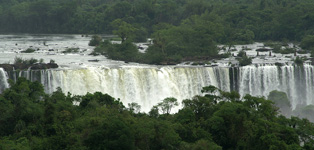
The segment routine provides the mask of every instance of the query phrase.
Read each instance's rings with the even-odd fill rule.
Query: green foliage
[[[51,64],[55,64],[55,60],[51,59],[49,63]]]
[[[249,1],[243,0],[233,1],[227,0],[223,1],[201,0],[180,0],[182,1],[172,0],[167,1],[161,0],[149,0],[145,1],[141,0],[125,1],[102,0],[80,1],[69,1],[65,2],[60,0],[51,1],[47,0],[42,0],[38,1],[0,1],[0,16],[0,32],[5,32],[10,33],[14,32],[19,33],[23,32],[28,33],[77,33],[84,34],[88,33],[93,34],[113,33],[121,36],[123,40],[133,37],[135,41],[142,41],[145,37],[158,30],[169,29],[165,26],[155,30],[156,24],[167,24],[175,26],[180,26],[188,22],[193,23],[197,26],[202,26],[206,28],[197,29],[204,31],[203,34],[210,34],[215,42],[224,43],[236,42],[237,43],[251,43],[252,41],[269,40],[280,41],[284,39],[291,41],[299,41],[303,39],[304,43],[308,43],[306,36],[310,37],[313,33],[314,29],[312,25],[313,21],[313,1],[306,0],[294,1],[288,1],[280,0],[276,1],[264,0],[257,0]],[[204,22],[195,22],[194,18],[202,18]],[[116,25],[119,21],[122,24]],[[128,33],[132,33],[131,37]]]
[[[44,63],[44,59],[41,58],[39,61],[40,64],[43,64]]]
[[[247,94],[242,100],[237,92],[224,92],[212,86],[204,87],[202,91],[205,96],[196,96],[191,99],[183,100],[183,107],[176,113],[170,114],[172,108],[178,104],[176,98],[166,98],[147,114],[137,111],[140,106],[135,103],[129,104],[129,108],[125,108],[122,103],[109,95],[96,92],[94,94],[88,93],[82,96],[72,96],[69,92],[66,96],[60,87],[50,95],[46,95],[41,84],[37,82],[32,82],[20,77],[15,83],[11,82],[11,87],[5,90],[0,96],[0,149],[76,149],[81,150],[96,149],[150,149],[154,150],[165,149],[187,149],[212,149],[216,150],[227,149],[313,149],[314,124],[308,120],[295,117],[287,118],[277,115],[277,109],[272,102],[261,97],[255,97]],[[298,109],[298,114],[312,114],[313,105]],[[268,97],[278,99],[286,98],[285,94],[274,90]],[[80,101],[80,106],[73,105],[73,101]],[[159,115],[159,109],[167,115]]]
[[[268,96],[268,99],[274,102],[276,106],[280,109],[280,111],[284,116],[289,117],[291,114],[292,110],[290,102],[287,95],[286,94],[286,93],[275,90],[273,91],[271,91]]]
[[[237,43],[244,44],[250,44],[254,42],[255,35],[254,32],[248,29],[244,30],[241,30],[235,33],[234,38],[233,38]]]
[[[117,35],[121,38],[121,42],[123,43],[127,40],[132,40],[133,37],[136,30],[137,29],[130,24],[126,22],[121,19],[118,19],[114,20],[111,24],[111,26],[114,28],[113,33],[113,34]]]
[[[15,65],[20,64],[24,64],[29,65],[36,64],[38,61],[38,59],[32,58],[28,59],[24,59],[20,57],[15,57],[14,62],[14,64],[17,64]]]
[[[31,150],[31,148],[29,144],[29,140],[27,138],[23,137],[21,138],[20,138],[16,140],[12,140],[8,138],[6,138],[0,139],[0,150]]]
[[[239,64],[240,66],[244,66],[252,64],[252,58],[249,57],[245,55],[243,57],[239,58],[238,57]]]
[[[20,52],[22,53],[31,53],[35,52],[35,49],[31,48],[29,48],[23,51]]]
[[[93,56],[98,55],[107,55],[108,57],[107,53],[113,49],[113,46],[109,40],[105,40],[105,41],[101,43],[101,45],[96,47],[90,55],[95,55]]]
[[[110,47],[105,47],[107,51],[106,50],[106,54],[109,58],[114,59],[128,61],[137,61],[139,58],[139,53],[137,47],[132,43],[128,41],[127,41],[120,44],[112,44],[108,46]]]
[[[102,40],[102,38],[98,35],[93,35],[91,39],[92,40],[90,40],[88,45],[91,46],[97,46],[101,44]]]
[[[283,48],[282,50],[281,46],[277,47],[279,46],[276,46],[273,51],[274,53],[287,54],[295,53],[296,51],[296,49],[292,48]]]
[[[238,57],[242,57],[246,56],[246,52],[242,50],[240,51],[239,52],[237,56]]]
[[[75,53],[79,52],[79,48],[67,48],[66,50],[61,53]]]
[[[23,62],[23,58],[19,57],[15,57],[14,60],[14,64],[22,64]]]
[[[133,103],[128,103],[129,111],[136,113],[139,113],[141,108],[141,107],[138,103],[132,102]]]
[[[312,35],[309,35],[305,36],[302,40],[300,44],[300,47],[306,50],[312,50],[314,47],[314,36]]]
[[[177,99],[172,97],[167,97],[169,98],[165,98],[162,102],[158,103],[158,105],[157,105],[161,110],[163,114],[165,114],[169,115],[171,111],[171,110],[174,106],[178,106],[178,104]]]
[[[303,62],[304,62],[302,58],[298,56],[294,59],[294,63],[299,66],[303,66]]]

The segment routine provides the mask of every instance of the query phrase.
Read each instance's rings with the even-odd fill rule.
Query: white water
[[[6,72],[2,69],[4,68],[0,68],[0,94],[4,89],[9,87],[9,85],[7,81],[8,78]]]
[[[290,99],[293,109],[295,109],[298,104],[305,105],[314,104],[314,78],[313,80],[314,74],[314,67],[310,65],[305,65],[302,67],[297,67],[290,65],[286,66],[278,67],[274,65],[268,65],[266,66],[247,66],[239,68],[239,92],[241,95],[250,94],[256,96],[263,96],[267,97],[270,91],[277,90],[282,91],[286,93]]]
[[[98,91],[112,95],[113,97],[120,98],[125,105],[131,102],[136,102],[142,105],[142,110],[147,112],[151,107],[159,102],[166,97],[175,97],[180,101],[186,98],[190,98],[196,95],[200,94],[201,88],[209,85],[213,85],[226,91],[231,91],[230,87],[238,90],[241,95],[249,94],[257,96],[263,96],[267,97],[268,93],[273,90],[279,90],[287,93],[294,109],[299,104],[305,105],[314,104],[314,66],[306,65],[302,68],[290,65],[279,67],[272,65],[247,66],[239,68],[231,68],[237,73],[229,72],[229,68],[221,67],[163,67],[144,65],[133,63],[128,64],[118,61],[109,60],[102,56],[93,57],[86,54],[91,52],[93,47],[88,46],[89,37],[82,37],[79,35],[0,35],[0,63],[12,63],[15,57],[21,57],[25,59],[34,58],[38,59],[42,58],[47,62],[51,59],[55,60],[60,66],[60,69],[54,69],[35,71],[24,71],[17,73],[6,73],[0,67],[0,93],[5,88],[9,87],[7,80],[9,75],[12,80],[22,76],[34,81],[40,81],[45,87],[46,92],[51,93],[58,87],[62,88],[64,92],[70,92],[77,95],[83,95],[89,92],[93,92]],[[80,47],[80,52],[76,54],[63,54],[60,52],[64,50],[68,47]],[[28,46],[39,50],[35,53],[27,54],[19,52],[28,48]],[[261,64],[270,62],[269,59],[263,61],[254,59],[253,63]],[[55,49],[57,55],[49,55],[49,49]],[[285,59],[279,58],[272,62],[288,61]],[[99,59],[99,62],[91,62],[87,60]],[[259,46],[252,47],[252,51]]]
[[[231,91],[230,87],[237,89],[241,95],[250,94],[256,96],[262,96],[267,97],[270,91],[276,90],[286,92],[290,100],[294,110],[298,104],[305,105],[314,104],[314,67],[310,65],[305,65],[302,67],[291,66],[293,65],[278,67],[274,65],[254,66],[237,67],[238,73],[229,73],[230,69],[226,67],[163,67],[150,67],[128,66],[115,68],[99,67],[92,67],[77,69],[54,69],[35,71],[24,71],[11,75],[11,79],[21,76],[25,77],[33,81],[40,81],[45,87],[46,93],[52,93],[59,86],[65,93],[69,92],[75,95],[83,95],[88,92],[92,93],[98,91],[108,94],[116,98],[120,98],[125,105],[132,102],[136,102],[142,106],[142,110],[146,112],[166,97],[176,97],[180,102],[184,99],[190,98],[196,95],[200,95],[203,86],[213,85],[225,91]],[[0,90],[8,87],[6,72],[0,69],[0,76],[1,86]]]
[[[51,93],[59,86],[65,93],[69,92],[75,95],[80,95],[85,94],[88,92],[92,93],[98,91],[108,94],[116,98],[120,98],[125,105],[132,102],[136,102],[142,106],[142,110],[148,112],[151,108],[162,100],[167,97],[176,97],[180,102],[184,99],[190,98],[196,95],[200,95],[202,87],[210,85],[216,86],[224,90],[228,91],[230,90],[229,73],[229,68],[207,68],[203,67],[197,68],[198,67],[185,68],[165,67],[159,68],[153,67],[149,68],[137,67],[108,68],[98,67],[90,67],[85,69],[59,70],[52,70],[40,71],[40,77],[35,77],[37,73],[33,72],[32,74],[24,72],[21,75],[33,80],[40,80],[45,87],[46,92]]]

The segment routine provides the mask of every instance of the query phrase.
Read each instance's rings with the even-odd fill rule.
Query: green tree
[[[300,44],[300,47],[306,50],[313,50],[314,46],[313,42],[314,44],[314,35],[308,35],[306,36],[302,39],[302,40]]]
[[[101,37],[97,35],[93,35],[91,39],[92,40],[90,40],[88,45],[91,46],[97,46],[101,44],[102,40],[102,38]]]
[[[289,117],[291,115],[292,111],[290,102],[288,96],[287,97],[286,93],[280,91],[274,90],[275,91],[271,91],[268,96],[268,99],[274,102],[276,106],[280,109],[280,111],[284,116]]]
[[[133,113],[139,113],[141,108],[141,107],[138,103],[134,102],[130,103],[128,103],[129,111],[131,111]]]
[[[121,19],[117,19],[111,22],[111,26],[114,28],[113,33],[113,34],[118,35],[121,39],[122,43],[123,43],[127,40],[132,40],[132,39],[134,35],[134,33],[136,30],[137,29],[130,24],[126,22]]]
[[[169,115],[171,111],[172,108],[176,106],[178,106],[178,104],[177,99],[172,97],[167,97],[169,98],[165,98],[162,102],[158,103],[158,105],[157,105],[161,110],[163,114],[165,114]]]

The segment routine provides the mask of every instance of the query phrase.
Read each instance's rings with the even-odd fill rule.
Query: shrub
[[[64,51],[62,52],[64,53],[77,53],[79,50],[79,48],[68,48]]]
[[[31,53],[35,52],[35,50],[31,48],[26,49],[25,51],[21,51],[21,53]]]
[[[51,59],[49,63],[51,64],[55,64],[55,60]]]
[[[38,61],[39,60],[32,58],[28,60],[29,64],[34,64],[38,62]]]
[[[100,45],[100,44],[102,40],[102,38],[101,37],[97,35],[93,35],[92,38],[89,43],[89,46],[96,46]]]
[[[14,64],[22,64],[23,63],[23,59],[20,57],[15,57],[14,62]]]
[[[38,60],[34,58],[26,59],[24,60],[23,58],[19,57],[15,57],[14,62],[14,64],[34,64],[38,62]]]
[[[239,60],[238,58],[239,64],[240,66],[244,66],[252,64],[252,58],[245,56],[241,57]]]
[[[302,66],[303,64],[303,62],[302,57],[301,59],[298,55],[294,60],[294,63],[299,66]]]
[[[238,57],[242,57],[246,56],[246,52],[242,50],[238,53],[237,57],[238,55]]]

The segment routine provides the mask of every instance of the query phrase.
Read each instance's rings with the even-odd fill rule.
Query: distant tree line
[[[10,88],[6,89],[0,96],[0,150],[27,150],[34,149],[38,150],[53,149],[98,150],[106,149],[110,150],[129,149],[145,149],[158,150],[162,149],[173,150],[207,150],[249,149],[262,150],[268,149],[297,150],[312,150],[314,145],[314,124],[306,119],[300,119],[296,117],[287,118],[278,114],[278,109],[272,101],[266,100],[262,97],[254,97],[247,94],[242,100],[237,92],[224,92],[212,86],[204,87],[202,91],[204,95],[181,101],[183,106],[177,113],[171,113],[172,109],[178,105],[177,99],[170,97],[162,100],[147,113],[140,112],[140,106],[136,103],[130,103],[126,108],[120,100],[99,92],[91,93],[81,96],[66,94],[59,88],[50,95],[44,93],[43,86],[38,82],[32,82],[20,77],[15,83],[10,80]],[[282,93],[274,92],[270,97],[277,100],[278,104],[284,108],[289,107],[285,101],[278,101],[286,97]],[[306,113],[309,113],[310,108],[306,108]]]
[[[282,40],[299,41],[306,35],[313,35],[314,31],[314,2],[310,0],[205,0],[87,0],[71,0],[67,1],[61,0],[2,0],[0,3],[0,32],[15,33],[69,33],[92,34],[99,34],[106,33],[111,34],[114,29],[112,23],[119,19],[127,23],[133,28],[134,34],[146,37],[150,36],[154,32],[156,36],[165,34],[164,32],[171,30],[173,26],[178,26],[173,30],[177,31],[176,35],[183,35],[182,29],[188,25],[193,26],[193,28],[187,31],[188,33],[197,32],[205,33],[205,35],[199,35],[219,43],[242,42],[250,42],[260,40],[273,40],[278,41]]]

